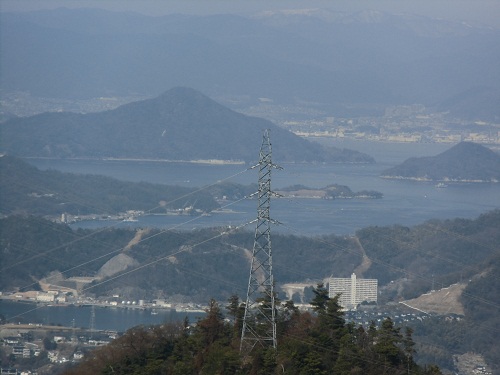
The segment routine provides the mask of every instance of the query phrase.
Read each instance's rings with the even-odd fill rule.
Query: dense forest
[[[5,155],[0,158],[0,212],[4,214],[21,213],[40,215],[58,215],[65,213],[76,215],[94,214],[99,215],[108,215],[131,210],[146,210],[150,213],[164,213],[167,209],[184,208],[190,206],[203,211],[211,211],[219,206],[212,195],[206,191],[196,191],[196,189],[177,186],[170,186],[141,182],[124,182],[109,177],[94,175],[85,175],[66,173],[53,170],[42,171],[13,156]]]
[[[50,221],[33,216],[23,217],[17,215],[0,220],[0,263],[1,267],[0,278],[0,290],[6,291],[16,289],[34,289],[38,285],[37,281],[54,271],[64,272],[65,277],[78,276],[89,276],[94,275],[102,264],[113,256],[112,249],[123,249],[134,236],[133,231],[117,229],[108,229],[99,231],[73,230],[68,226],[54,223]],[[78,265],[84,266],[74,267]]]
[[[494,374],[500,373],[500,345],[491,344],[497,342],[498,336],[498,327],[500,327],[500,306],[498,302],[500,301],[500,255],[497,249],[496,255],[487,262],[484,272],[478,277],[476,277],[470,282],[462,295],[462,301],[465,310],[466,322],[468,325],[468,329],[463,331],[464,335],[462,350],[477,351],[483,353],[488,363],[493,368]]]
[[[405,279],[404,288],[392,297],[408,299],[413,298],[432,289],[439,289],[457,282],[465,282],[487,269],[489,262],[498,255],[498,244],[500,240],[500,210],[495,210],[479,216],[477,219],[430,220],[411,228],[397,225],[389,227],[368,227],[357,231],[356,235],[363,247],[368,257],[374,261],[365,274],[366,277],[374,277],[378,279],[381,286],[394,280]]]
[[[119,278],[102,283],[91,290],[96,296],[119,293],[131,298],[170,298],[177,297],[204,303],[207,295],[223,301],[236,291],[243,292],[247,283],[248,257],[253,245],[253,235],[250,228],[210,228],[188,231],[151,229],[141,230],[110,228],[97,230],[71,229],[68,225],[54,223],[35,216],[11,216],[0,220],[0,259],[2,266],[0,277],[0,288],[4,290],[26,286],[54,271],[65,272],[66,277],[95,275],[104,264],[117,254],[126,254],[141,264],[151,264],[128,274],[126,284]],[[465,219],[426,222],[411,228],[401,226],[381,227],[368,227],[358,231],[355,237],[329,235],[314,237],[278,234],[273,234],[273,267],[277,283],[303,282],[308,279],[314,283],[331,276],[347,277],[362,264],[363,254],[371,261],[363,272],[363,278],[377,278],[381,288],[397,280],[399,288],[386,288],[380,298],[382,303],[414,298],[433,289],[439,289],[458,282],[476,281],[479,276],[486,277],[498,254],[497,245],[500,241],[500,211],[496,209],[473,220]],[[130,246],[126,246],[139,234],[141,239]]]
[[[222,301],[236,291],[243,293],[248,279],[248,254],[253,244],[253,234],[244,228],[240,230],[225,228],[211,228],[188,231],[149,229],[145,231],[140,241],[125,251],[126,246],[137,234],[136,230],[111,228],[96,230],[81,229],[73,230],[68,226],[33,216],[11,216],[0,220],[0,262],[2,269],[0,276],[0,289],[9,290],[33,284],[33,278],[39,279],[53,271],[61,271],[66,277],[95,275],[104,264],[117,254],[127,254],[141,264],[149,264],[149,266],[128,274],[126,280],[119,277],[89,289],[88,293],[98,296],[118,293],[131,298],[166,298],[206,303],[207,294]],[[276,255],[275,276],[281,282],[294,282],[305,278],[320,279],[331,273],[333,263],[346,277],[351,269],[362,260],[358,250],[346,251],[353,241],[348,238],[332,236],[317,239],[277,234],[272,237]]]
[[[237,295],[228,299],[227,316],[223,316],[223,310],[215,300],[210,301],[206,316],[191,326],[187,320],[181,323],[149,327],[137,327],[130,330],[124,335],[107,346],[96,350],[81,364],[65,372],[66,375],[94,374],[176,374],[180,375],[199,374],[290,374],[303,375],[307,374],[366,375],[394,374],[433,375],[441,374],[439,368],[432,365],[419,367],[414,360],[415,348],[411,328],[396,327],[390,318],[386,318],[378,329],[373,323],[367,330],[345,322],[337,297],[329,298],[327,289],[321,284],[317,284],[312,302],[313,312],[300,312],[291,301],[284,302],[277,310],[277,349],[258,343],[251,352],[240,351],[241,332],[244,304],[240,304]]]

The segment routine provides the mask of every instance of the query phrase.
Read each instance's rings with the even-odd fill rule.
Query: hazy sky
[[[500,27],[500,0],[0,0],[1,11],[23,11],[64,7],[74,8],[79,7],[89,7],[120,11],[132,11],[150,15],[162,15],[174,13],[206,14],[221,13],[252,13],[260,10],[275,9],[304,8],[328,8],[334,10],[350,10],[354,11],[366,9],[417,14],[454,20],[461,20],[484,23]]]

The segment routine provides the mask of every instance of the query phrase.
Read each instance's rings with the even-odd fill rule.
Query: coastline
[[[400,176],[382,175],[379,177],[384,179],[401,180],[406,180],[422,182],[446,183],[465,184],[469,184],[471,183],[476,184],[480,184],[499,183],[500,181],[496,180],[497,179],[484,180],[452,179],[448,178],[438,179],[434,179],[426,177],[406,176]]]
[[[45,307],[75,307],[79,308],[84,307],[113,308],[122,309],[145,310],[143,311],[151,310],[172,311],[194,313],[205,313],[206,306],[196,305],[198,306],[190,306],[187,304],[178,304],[156,305],[149,303],[143,305],[122,303],[114,304],[99,302],[86,301],[66,302],[51,302],[39,301],[23,298],[9,298],[9,296],[2,295],[0,297],[0,301],[3,301],[28,305],[38,308]]]
[[[105,157],[75,157],[61,158],[55,157],[31,156],[24,156],[23,159],[57,160],[78,161],[115,161],[124,162],[128,161],[137,162],[145,162],[168,163],[184,163],[206,165],[242,165],[246,164],[244,161],[240,160],[208,159],[178,160],[164,159],[138,158],[127,158]]]

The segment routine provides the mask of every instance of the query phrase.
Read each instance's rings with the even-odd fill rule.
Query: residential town
[[[298,135],[305,137],[330,137],[340,139],[350,139],[385,142],[400,142],[455,143],[463,141],[469,141],[484,144],[500,146],[500,123],[491,123],[483,121],[473,121],[450,118],[446,113],[427,113],[425,107],[420,105],[400,106],[386,109],[384,116],[380,117],[339,118],[333,117],[327,117],[309,120],[291,120],[283,121],[280,125]]]

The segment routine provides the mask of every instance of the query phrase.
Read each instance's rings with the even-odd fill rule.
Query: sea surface
[[[436,188],[435,183],[404,180],[390,180],[379,178],[380,173],[386,169],[401,163],[409,157],[434,156],[452,147],[452,144],[418,143],[389,143],[317,138],[313,141],[337,147],[354,149],[372,155],[377,162],[371,165],[344,164],[332,165],[281,164],[275,160],[284,169],[272,171],[272,189],[276,190],[291,185],[300,184],[315,188],[320,188],[332,184],[346,185],[354,191],[367,190],[379,191],[385,196],[381,199],[344,199],[326,200],[306,198],[298,199],[276,198],[271,201],[271,217],[282,224],[274,226],[273,231],[309,236],[326,234],[349,235],[361,228],[372,226],[402,225],[413,226],[431,219],[475,218],[481,214],[500,207],[500,184],[450,184],[445,188]],[[259,173],[249,165],[209,165],[203,164],[129,161],[69,160],[30,159],[29,162],[41,169],[54,169],[67,172],[87,174],[100,174],[127,181],[140,181],[200,188],[223,181],[245,184],[257,183]],[[139,216],[135,222],[89,220],[76,223],[73,227],[100,228],[104,226],[172,228],[186,230],[202,227],[225,226],[246,226],[251,229],[250,222],[256,218],[257,202],[251,198],[236,202],[223,202],[223,213],[214,212],[209,216],[198,217],[184,216]]]
[[[61,325],[67,327],[71,327],[89,329],[91,324],[91,313],[92,307],[88,305],[80,306],[71,305],[65,306],[50,306],[42,304],[5,300],[0,300],[0,313],[4,315],[9,323],[30,323],[46,325]],[[140,325],[155,325],[164,323],[181,321],[187,316],[190,322],[196,322],[197,318],[202,317],[205,313],[177,311],[174,309],[156,309],[153,315],[151,309],[128,308],[116,307],[96,307],[94,310],[95,314],[94,323],[94,330],[107,330],[123,332],[130,328]]]

